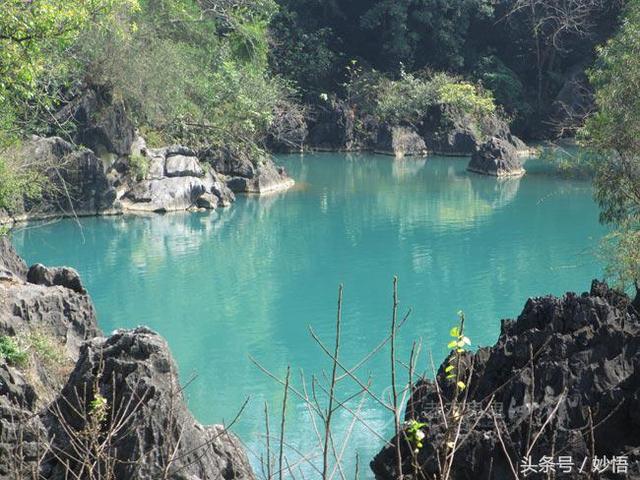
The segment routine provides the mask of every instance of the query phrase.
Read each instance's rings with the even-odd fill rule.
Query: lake
[[[104,331],[146,324],[165,336],[177,361],[183,383],[195,376],[186,391],[191,410],[201,423],[229,422],[247,397],[251,398],[235,429],[253,455],[254,466],[264,449],[264,402],[270,405],[273,432],[278,433],[282,388],[250,362],[250,356],[281,378],[290,364],[293,384],[299,387],[301,369],[308,379],[328,368],[327,358],[309,335],[309,325],[329,345],[333,343],[338,285],[344,284],[342,361],[351,367],[388,334],[392,310],[392,278],[398,274],[401,315],[410,307],[413,311],[398,337],[399,357],[407,359],[413,340],[422,339],[421,370],[429,369],[429,354],[438,365],[445,356],[449,330],[456,322],[459,309],[467,313],[466,331],[475,346],[492,344],[498,336],[501,319],[517,317],[528,297],[588,290],[591,279],[602,275],[602,269],[594,253],[605,230],[598,223],[598,214],[589,182],[559,178],[537,160],[527,161],[528,174],[522,178],[502,181],[465,172],[468,159],[435,157],[401,160],[375,155],[319,154],[278,157],[298,184],[292,191],[261,198],[241,196],[231,208],[213,213],[180,213],[163,215],[91,218],[32,225],[14,234],[15,245],[28,262],[72,266],[79,271],[97,307],[100,325]],[[371,398],[360,406],[360,415],[370,427],[355,425],[346,463],[352,469],[356,449],[360,452],[362,478],[367,478],[367,463],[382,444],[374,431],[387,438],[391,431],[390,415]],[[292,394],[288,404],[287,436],[291,463],[315,441],[304,404]],[[365,381],[371,373],[372,391],[384,397],[390,384],[388,349],[383,349],[358,371]],[[348,431],[352,416],[344,411],[337,412],[335,428],[338,436]],[[347,396],[354,389],[353,383],[345,380],[340,395]]]

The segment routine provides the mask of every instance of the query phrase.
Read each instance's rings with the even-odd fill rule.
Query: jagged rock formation
[[[477,402],[474,415],[466,415],[462,429],[468,436],[457,450],[451,479],[462,480],[513,478],[509,461],[518,469],[528,450],[534,465],[544,456],[572,456],[579,467],[584,458],[628,456],[628,476],[611,473],[611,469],[598,475],[598,479],[638,478],[640,460],[640,317],[629,298],[611,290],[605,284],[594,282],[590,292],[579,295],[570,293],[562,298],[546,297],[529,300],[517,320],[503,321],[499,338],[495,346],[464,355],[461,367],[463,379],[473,369],[467,384],[469,402]],[[436,450],[445,451],[445,429],[438,409],[433,407],[440,401],[433,381],[425,380],[416,385],[406,410],[407,421],[413,418],[426,422],[424,446],[417,458],[423,475],[430,479],[438,470]],[[385,447],[370,464],[378,479],[397,479],[395,450]],[[446,402],[454,397],[454,385],[445,379],[445,361],[436,375]],[[493,418],[480,414],[492,397],[498,415],[501,435],[509,456],[504,452]],[[414,475],[409,446],[402,442],[405,478],[424,478]],[[583,478],[576,467],[572,474],[562,475],[568,478]],[[533,474],[526,478],[546,478],[546,475]]]
[[[102,160],[89,149],[76,147],[59,137],[34,137],[23,144],[23,149],[16,153],[28,163],[37,164],[45,176],[45,180],[41,198],[36,203],[25,196],[7,216],[4,220],[25,220],[32,217],[46,218],[58,215],[93,215],[110,210],[116,197],[115,189],[108,182]]]
[[[204,427],[195,421],[183,402],[180,384],[177,379],[177,367],[170,355],[166,342],[157,334],[143,327],[130,331],[119,331],[108,338],[97,338],[84,344],[75,368],[55,404],[49,409],[45,420],[59,456],[69,459],[73,472],[82,468],[72,460],[78,456],[75,435],[91,428],[91,403],[99,393],[109,407],[108,418],[103,421],[102,430],[116,430],[118,424],[125,424],[122,429],[114,433],[117,440],[106,452],[100,465],[106,472],[109,462],[113,462],[113,472],[116,479],[138,478],[143,479],[252,479],[253,475],[240,443],[221,427]],[[66,467],[54,459],[48,478],[65,478]]]
[[[134,478],[141,480],[171,479],[176,480],[235,479],[250,480],[254,477],[245,454],[237,439],[221,426],[205,427],[196,422],[185,405],[178,380],[176,367],[165,341],[155,333],[145,328],[118,332],[110,337],[102,337],[98,328],[94,308],[76,272],[68,268],[48,268],[38,264],[28,269],[16,253],[6,237],[0,237],[0,337],[9,337],[16,342],[31,341],[38,334],[38,344],[32,343],[26,359],[20,363],[0,359],[0,476],[1,480],[88,478],[80,465],[87,459],[93,464],[94,471],[113,471],[115,480]],[[105,398],[105,404],[96,404],[95,399]],[[94,441],[101,445],[100,450],[92,447]]]
[[[357,149],[357,142],[355,130],[356,114],[354,108],[345,101],[331,96],[324,104],[317,107],[309,123],[307,140],[307,144],[312,148],[318,150],[341,151],[349,151]]]
[[[495,137],[492,138],[478,148],[478,149],[473,155],[467,168],[467,170],[471,172],[500,177],[516,177],[524,175],[525,171],[519,159],[518,152],[514,146],[506,140]]]
[[[309,133],[306,139],[306,146],[313,150],[346,151],[370,151],[403,157],[405,155],[422,155],[426,153],[453,156],[472,156],[490,137],[497,137],[514,147],[518,153],[523,154],[531,151],[524,142],[511,133],[508,123],[496,115],[482,120],[482,125],[470,115],[465,115],[444,105],[434,105],[420,121],[414,126],[399,125],[387,123],[366,112],[358,112],[356,108],[347,101],[331,97],[318,107],[309,120]]]
[[[116,157],[128,156],[135,138],[135,128],[127,112],[123,100],[115,99],[107,87],[92,85],[83,85],[78,88],[76,93],[70,100],[56,115],[58,121],[61,125],[71,120],[77,125],[74,141],[89,148],[101,157],[106,154],[110,154]]]

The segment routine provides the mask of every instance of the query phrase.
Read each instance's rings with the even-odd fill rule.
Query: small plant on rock
[[[8,336],[0,336],[0,358],[1,358],[9,363],[19,366],[23,366],[27,361],[28,357],[27,352],[20,348],[19,344],[17,343],[15,339]]]
[[[413,449],[416,454],[422,449],[423,445],[423,440],[425,439],[426,435],[422,429],[427,426],[427,424],[413,419],[407,422],[405,431],[407,440],[409,441]]]
[[[465,316],[461,310],[458,314],[460,321],[459,326],[454,326],[450,331],[450,335],[452,339],[446,347],[452,350],[452,354],[449,358],[449,363],[445,369],[446,379],[451,380],[456,382],[456,387],[459,392],[466,388],[466,384],[459,378],[459,367],[461,355],[465,352],[465,347],[471,344],[470,339],[463,334]]]

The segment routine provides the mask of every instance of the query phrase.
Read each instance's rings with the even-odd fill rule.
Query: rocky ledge
[[[17,255],[6,237],[0,237],[0,337],[2,345],[0,360],[0,479],[15,480],[25,478],[60,480],[68,478],[167,479],[176,480],[223,479],[253,480],[254,476],[245,453],[238,439],[221,425],[201,426],[186,408],[177,374],[177,368],[166,343],[159,335],[144,327],[119,331],[108,337],[103,337],[97,325],[95,311],[76,271],[68,268],[48,269],[40,264],[29,269]]]
[[[469,377],[465,393],[468,405],[474,405],[464,417],[451,478],[462,480],[514,478],[513,469],[522,477],[523,458],[535,467],[545,456],[557,462],[559,457],[570,458],[576,464],[571,474],[562,475],[567,478],[590,478],[577,472],[584,461],[589,473],[595,465],[601,469],[598,477],[607,479],[640,478],[640,318],[635,304],[626,296],[609,289],[606,284],[594,281],[590,292],[579,295],[569,293],[561,298],[549,297],[530,299],[518,319],[503,321],[499,338],[495,346],[464,354],[460,368],[463,378]],[[406,409],[406,419],[424,422],[425,439],[414,460],[412,452],[414,448],[401,440],[404,478],[434,478],[439,470],[439,460],[447,450],[448,434],[440,413],[438,389],[433,381],[425,379],[416,385]],[[398,479],[395,449],[387,446],[370,463],[377,479]],[[445,405],[455,397],[455,382],[445,379],[446,361],[436,375]],[[624,457],[628,473],[615,472],[611,459]],[[546,472],[529,470],[528,478],[548,478]],[[490,402],[495,415],[488,413]],[[603,458],[609,462],[603,469]]]

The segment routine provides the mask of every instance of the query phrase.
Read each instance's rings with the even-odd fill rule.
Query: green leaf
[[[447,346],[447,348],[452,349],[456,348],[457,344],[457,341],[453,340],[454,341],[449,342]]]
[[[457,338],[460,336],[459,328],[457,325],[450,330],[450,336]]]
[[[466,388],[466,384],[464,382],[460,381],[457,382],[457,386],[460,390],[464,390]]]
[[[448,373],[452,371],[455,367],[452,365],[450,365],[445,368],[445,372]]]

